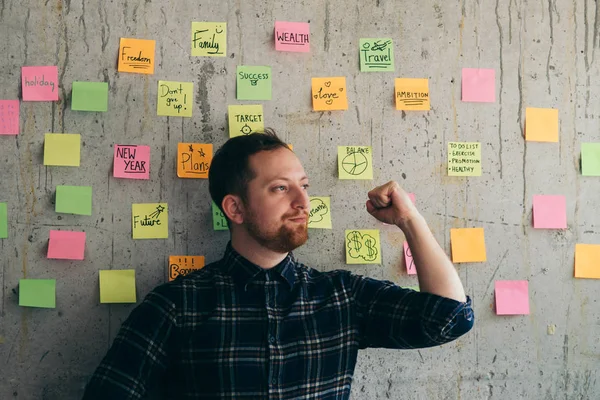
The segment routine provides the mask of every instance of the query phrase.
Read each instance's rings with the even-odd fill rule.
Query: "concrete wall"
[[[98,269],[131,267],[137,269],[138,299],[165,280],[169,254],[205,255],[208,263],[219,258],[228,239],[228,232],[213,232],[207,181],[178,179],[175,172],[176,146],[181,141],[213,143],[217,147],[227,139],[226,106],[238,103],[235,98],[235,69],[237,65],[272,65],[274,78],[273,100],[264,102],[266,123],[293,144],[311,179],[311,195],[332,196],[333,231],[311,230],[309,242],[295,253],[303,262],[322,270],[342,268],[407,285],[417,284],[402,271],[402,232],[377,224],[363,209],[368,189],[393,178],[417,195],[418,205],[441,244],[450,252],[450,227],[485,227],[488,262],[458,265],[458,271],[475,305],[477,320],[474,330],[462,339],[441,348],[416,351],[369,350],[361,352],[353,388],[353,399],[600,399],[600,312],[597,280],[573,280],[574,243],[600,243],[599,179],[581,177],[578,171],[580,142],[600,140],[598,131],[600,88],[597,83],[600,49],[600,9],[593,0],[374,1],[305,0],[296,2],[213,0],[164,2],[160,1],[0,0],[0,98],[20,98],[20,67],[24,65],[58,65],[60,82],[59,103],[21,103],[21,135],[0,138],[0,201],[8,201],[10,238],[0,241],[2,292],[0,303],[0,399],[76,399],[134,305],[99,305]],[[169,240],[131,240],[131,203],[167,201],[171,209]],[[112,146],[116,143],[148,144],[152,149],[151,180],[138,182],[111,178]],[[343,230],[355,228],[382,228],[383,266],[345,266]],[[157,64],[154,76],[116,73],[119,37],[157,39]],[[157,80],[194,81],[196,96],[192,119],[156,116]],[[190,57],[190,21],[228,21],[228,55],[225,59]],[[82,163],[79,169],[42,166],[43,135],[50,131],[82,134]],[[531,316],[497,317],[493,312],[494,281],[498,279],[525,279],[530,281]],[[376,178],[371,182],[337,180],[336,145],[373,145]],[[350,105],[346,112],[320,113],[311,111],[310,78],[314,76],[346,76]],[[481,141],[483,148],[483,176],[479,178],[449,178],[445,170],[447,141]],[[395,44],[396,73],[361,73],[357,70],[359,37],[393,37]],[[534,231],[531,227],[531,202],[534,194],[566,194],[569,229],[562,231]],[[432,111],[405,113],[393,109],[394,77],[430,77]],[[525,106],[560,109],[560,139],[558,144],[525,143],[523,137]],[[58,228],[86,230],[88,237],[85,262],[68,262],[45,259],[49,229]],[[497,102],[492,104],[461,103],[461,71],[463,67],[496,68]],[[311,21],[311,54],[275,53],[272,38],[275,20]],[[73,80],[109,82],[109,111],[105,113],[72,112],[69,105]],[[53,202],[56,184],[93,185],[93,217],[55,214]],[[57,308],[53,310],[18,307],[18,280],[23,278],[57,278]],[[548,325],[557,325],[554,334],[548,334]]]

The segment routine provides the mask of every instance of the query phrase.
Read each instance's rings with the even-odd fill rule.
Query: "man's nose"
[[[310,200],[307,192],[303,187],[299,187],[296,191],[295,197],[294,202],[295,200],[294,206],[298,208],[304,209],[308,209],[310,205]]]

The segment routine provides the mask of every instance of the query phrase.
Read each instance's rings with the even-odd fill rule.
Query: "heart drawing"
[[[326,81],[324,85],[327,87],[330,87],[331,85],[331,81],[327,81],[327,83]]]
[[[328,99],[330,100],[326,100],[326,104],[329,105],[333,104],[333,99]]]

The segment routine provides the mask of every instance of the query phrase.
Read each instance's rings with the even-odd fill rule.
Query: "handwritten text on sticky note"
[[[115,178],[138,179],[149,179],[150,165],[150,147],[142,145],[115,145],[113,163],[113,175]]]
[[[405,263],[408,276],[409,275],[416,275],[417,273],[417,269],[416,269],[412,253],[409,247],[408,242],[404,241],[404,247]]]
[[[227,40],[227,24],[224,22],[192,22],[191,52],[192,56],[202,56],[225,57],[227,49],[226,50]]]
[[[310,24],[308,23],[277,21],[275,23],[275,47],[277,51],[302,52],[310,52]]]
[[[193,103],[193,82],[188,82],[158,81],[157,108],[157,115],[162,116],[192,117]]]
[[[179,178],[208,178],[208,175],[213,153],[213,148],[212,144],[186,143],[178,143],[177,174]]]
[[[132,204],[132,223],[133,239],[145,239],[168,238],[168,210],[167,203],[139,203],[135,204]]]
[[[18,135],[19,131],[20,107],[19,100],[0,100],[0,135]]]
[[[155,40],[148,40],[128,38],[121,38],[120,41],[118,71],[121,72],[128,72],[144,74],[154,74],[155,47]]]
[[[312,78],[312,85],[313,109],[316,111],[339,110],[348,110],[348,104],[346,90],[346,77],[331,77],[329,78]]]
[[[212,206],[213,228],[216,231],[229,230],[227,220],[224,214],[214,202],[212,202]]]
[[[381,248],[379,230],[370,230],[345,230],[346,264],[381,264]]]
[[[50,230],[49,237],[49,243],[48,247],[47,258],[52,259],[84,260],[84,256],[86,236],[85,232],[62,231],[54,230]]]
[[[230,137],[242,136],[243,135],[248,135],[252,133],[264,131],[264,120],[263,105],[230,105],[228,108],[229,132]]]
[[[204,256],[169,256],[169,282],[175,279],[179,276],[184,276],[195,271],[199,270],[203,268],[205,264],[205,260]]]
[[[45,134],[44,151],[44,165],[59,166],[80,166],[80,134],[61,134],[47,133]]]
[[[396,110],[417,111],[430,110],[430,104],[428,79],[397,78],[395,81],[395,94]]]
[[[388,38],[361,38],[359,42],[360,64],[360,71],[365,72],[394,71],[394,52],[392,39]]]
[[[373,179],[372,150],[371,146],[338,146],[338,165],[339,179]]]
[[[58,92],[59,88],[58,83],[58,70],[56,66],[31,66],[27,67],[22,67],[22,95],[23,101],[58,101]]]
[[[330,197],[310,197],[310,210],[309,215],[308,228],[319,229],[332,229],[331,210],[330,201]]]
[[[481,144],[477,142],[448,142],[448,176],[481,176],[482,172],[481,161]]]
[[[272,80],[271,67],[265,66],[237,66],[237,100],[271,100],[272,94]]]

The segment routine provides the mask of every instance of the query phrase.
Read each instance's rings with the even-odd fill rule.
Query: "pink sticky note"
[[[410,198],[414,205],[415,203],[416,205],[416,198],[414,193],[408,193],[409,198]]]
[[[558,195],[535,195],[533,198],[533,226],[537,229],[567,229],[566,203],[566,197]]]
[[[149,179],[150,157],[150,146],[126,145],[115,145],[114,155],[113,174],[114,178],[143,179]]]
[[[408,242],[404,241],[404,248],[405,262],[408,275],[416,275],[417,273],[413,257],[412,258],[412,253],[408,245]]]
[[[47,258],[52,259],[59,259],[82,260],[84,259],[84,255],[86,236],[85,232],[64,231],[50,230],[50,237]]]
[[[22,83],[23,101],[58,101],[58,92],[59,88],[58,81],[58,71],[56,66],[32,66],[28,67],[22,67]]]
[[[495,102],[495,69],[485,69],[463,68],[462,73],[462,101],[467,102]]]
[[[0,100],[0,135],[15,135],[19,134],[19,100]]]
[[[277,21],[275,23],[275,47],[277,51],[304,52],[310,52],[310,47],[309,39],[310,33],[310,23],[289,22]]]
[[[495,281],[496,315],[528,315],[530,312],[529,304],[528,281]]]

